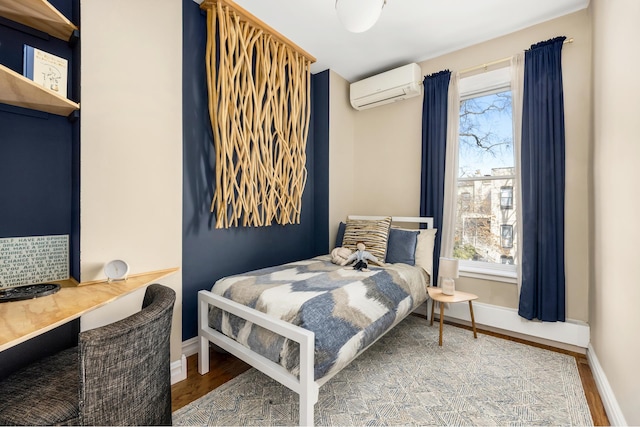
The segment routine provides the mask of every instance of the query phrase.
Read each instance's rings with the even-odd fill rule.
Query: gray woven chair
[[[143,301],[142,310],[124,319],[102,327],[80,333],[78,346],[61,352],[26,367],[0,382],[0,425],[171,425],[170,338],[172,314],[176,296],[172,289],[158,284],[148,285]]]

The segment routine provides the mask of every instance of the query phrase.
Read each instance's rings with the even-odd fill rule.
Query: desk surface
[[[80,286],[71,280],[51,282],[61,284],[61,289],[54,294],[33,299],[0,303],[0,352],[7,349],[79,317],[88,312],[111,302],[138,289],[176,272],[179,268],[172,268],[148,273],[130,276],[126,281],[108,283],[104,282],[97,283],[86,286]]]

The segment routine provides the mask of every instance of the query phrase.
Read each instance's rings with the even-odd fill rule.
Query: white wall
[[[640,425],[640,371],[637,360],[640,349],[638,334],[640,326],[640,311],[637,306],[640,299],[638,248],[640,240],[640,223],[637,217],[639,205],[638,196],[638,183],[640,179],[640,145],[638,135],[638,114],[640,110],[640,82],[638,78],[640,59],[635,52],[636,43],[640,40],[640,27],[637,22],[640,15],[640,3],[636,0],[592,0],[594,45],[593,69],[594,77],[593,127],[594,131],[593,174],[594,200],[594,276],[590,310],[590,320],[592,331],[592,346],[623,415],[618,417],[605,405],[612,425],[624,423],[624,418],[629,425]]]
[[[182,2],[173,0],[81,0],[81,178],[80,247],[81,281],[104,279],[103,266],[108,260],[119,258],[127,260],[133,274],[181,266],[182,216]],[[181,274],[177,273],[160,282],[176,290],[177,294],[171,341],[171,360],[178,361],[181,355],[181,305],[182,297]],[[92,314],[92,318],[117,318],[129,311],[139,310],[142,292],[137,292],[132,297],[120,300]]]

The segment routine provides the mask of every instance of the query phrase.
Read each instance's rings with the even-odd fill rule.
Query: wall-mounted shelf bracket
[[[80,37],[80,33],[78,29],[74,29],[71,34],[68,41],[68,45],[72,48],[76,46],[77,42],[78,42]]]
[[[79,119],[80,115],[80,111],[78,110],[74,110],[74,111],[70,113],[67,117],[68,121],[72,123],[76,122]]]

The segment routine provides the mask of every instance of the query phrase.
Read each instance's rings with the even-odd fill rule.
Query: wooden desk
[[[437,287],[427,287],[429,296],[432,300],[432,304],[430,325],[433,326],[435,302],[440,302],[439,309],[440,330],[439,331],[439,346],[442,346],[443,324],[443,319],[444,303],[452,303],[468,301],[469,305],[470,313],[474,336],[477,339],[477,335],[472,304],[472,300],[478,299],[478,296],[473,294],[458,291],[454,291],[454,295],[446,295],[442,294],[442,289]]]
[[[82,286],[71,280],[51,282],[61,284],[61,289],[54,294],[33,299],[0,303],[0,351],[3,351],[75,319],[90,311],[107,304],[121,297],[178,271],[178,267],[130,276],[127,280],[109,283],[101,282],[87,286]]]

